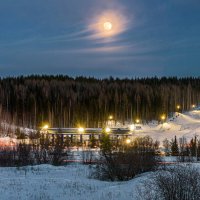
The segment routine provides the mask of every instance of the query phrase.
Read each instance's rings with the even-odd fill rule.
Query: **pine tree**
[[[62,136],[61,135],[57,135],[55,139],[54,148],[53,146],[53,151],[52,164],[56,166],[61,164],[62,162],[62,157],[67,155],[68,154],[64,154],[64,148],[65,148]]]
[[[171,155],[174,156],[178,156],[179,154],[179,149],[176,136],[175,137],[173,141],[172,139],[171,146]]]
[[[200,141],[198,141],[197,148],[197,159],[199,162],[200,158]]]
[[[108,155],[112,153],[112,144],[110,139],[109,134],[105,133],[103,133],[101,138],[100,145],[101,152],[105,155]]]
[[[90,148],[94,148],[96,145],[97,141],[94,135],[95,134],[92,134],[90,140]]]
[[[191,139],[189,147],[190,147],[191,156],[196,156],[196,152],[197,148],[196,150],[197,146],[196,141],[196,135],[194,139],[193,138]]]

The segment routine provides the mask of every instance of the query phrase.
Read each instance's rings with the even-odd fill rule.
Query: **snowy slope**
[[[141,176],[130,181],[124,182],[111,182],[101,181],[93,179],[88,178],[89,172],[89,166],[83,165],[71,165],[59,167],[56,167],[48,165],[43,165],[39,166],[29,167],[24,167],[19,169],[15,168],[1,168],[0,173],[0,194],[1,192],[0,200],[7,200],[11,199],[24,200],[65,200],[67,199],[72,200],[122,200],[133,199],[131,200],[137,199],[137,187],[141,185],[146,178],[147,180],[148,174],[141,175]]]
[[[157,125],[147,124],[149,125],[141,125],[141,130],[135,130],[133,133],[134,136],[143,136],[147,135],[151,136],[154,140],[156,140],[160,141],[162,146],[162,141],[166,138],[170,140],[170,139],[174,138],[175,134],[178,138],[184,137],[189,140],[196,135],[200,137],[200,111],[198,110],[194,110],[189,112],[183,113],[175,113],[173,117],[169,119],[164,123]]]
[[[59,167],[56,167],[48,165],[41,165],[39,166],[18,168],[1,168],[0,173],[0,200],[9,200],[13,199],[22,200],[87,200],[125,200],[129,199],[134,200],[141,200],[141,198],[138,198],[138,189],[144,190],[144,187],[149,180],[151,180],[155,172],[144,173],[130,181],[118,182],[111,182],[101,181],[89,178],[88,177],[90,169],[88,165],[71,165]],[[195,163],[194,166],[200,169],[200,163]]]

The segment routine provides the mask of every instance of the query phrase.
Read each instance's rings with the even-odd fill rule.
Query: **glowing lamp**
[[[164,116],[163,114],[161,117],[161,121],[162,119],[164,121],[166,118],[165,114]]]
[[[111,129],[107,127],[105,130],[106,133],[110,133]]]
[[[45,130],[46,130],[50,127],[48,125],[44,125],[43,128]]]
[[[126,139],[126,144],[130,144],[131,142],[131,140],[130,139]]]
[[[78,130],[79,133],[83,133],[84,132],[84,128],[82,127],[81,126]]]
[[[135,127],[133,123],[131,126],[130,124],[130,131],[134,131],[135,129]]]
[[[111,114],[109,117],[109,120],[112,120],[113,118],[113,116]]]
[[[138,119],[136,119],[136,123],[140,123],[140,120]]]

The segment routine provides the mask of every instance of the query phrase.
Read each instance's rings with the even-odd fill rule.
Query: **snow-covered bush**
[[[139,199],[144,200],[158,200],[156,199],[163,200],[199,200],[200,198],[200,173],[198,169],[189,165],[177,165],[179,166],[167,167],[166,169],[160,170],[158,171],[151,181],[145,183],[145,187],[143,189],[139,188]],[[145,193],[142,191],[144,189]]]

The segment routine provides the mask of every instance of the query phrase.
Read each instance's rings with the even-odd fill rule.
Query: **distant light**
[[[78,130],[79,133],[83,133],[84,132],[84,128],[82,127],[81,126]]]
[[[197,106],[194,104],[193,103],[192,108],[195,108]]]
[[[105,130],[106,133],[110,133],[111,129],[107,127]]]
[[[131,140],[130,139],[126,139],[126,144],[130,144],[131,142]]]
[[[111,114],[109,117],[109,120],[112,120],[113,118],[113,116]]]
[[[161,120],[163,120],[163,122],[166,118],[166,116],[164,114],[161,116]]]
[[[43,128],[45,130],[46,130],[50,127],[48,125],[44,125]]]
[[[138,119],[136,119],[136,123],[140,123],[140,120]]]
[[[177,106],[178,111],[181,107],[180,105],[177,105]]]
[[[133,124],[131,125],[130,126],[130,131],[134,131],[135,129],[135,125]]]

